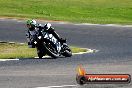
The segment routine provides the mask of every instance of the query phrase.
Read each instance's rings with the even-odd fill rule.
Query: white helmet
[[[32,24],[35,25],[38,23],[34,20],[32,20]]]
[[[27,20],[27,25],[32,25],[30,26],[35,27],[37,23],[35,20]]]

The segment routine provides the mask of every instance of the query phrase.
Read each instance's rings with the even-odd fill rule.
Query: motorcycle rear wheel
[[[61,54],[66,57],[71,57],[72,56],[72,52],[68,45],[64,45],[63,48],[64,48],[64,52]]]

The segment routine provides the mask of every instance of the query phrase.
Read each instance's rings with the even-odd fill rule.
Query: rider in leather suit
[[[36,21],[34,20],[27,20],[26,24],[27,24],[28,29],[26,33],[27,40],[28,42],[28,46],[31,48],[35,48],[34,43],[32,41],[32,37],[36,35],[37,33],[37,31],[44,29],[45,31],[51,34],[53,34],[53,35],[59,42],[64,43],[66,42],[66,39],[60,38],[60,37],[55,31],[53,27],[52,28],[50,23],[48,23],[43,26],[40,24],[37,25]]]

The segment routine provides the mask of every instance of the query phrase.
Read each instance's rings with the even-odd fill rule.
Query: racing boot
[[[28,42],[28,47],[31,48],[35,48],[35,46],[33,42]]]

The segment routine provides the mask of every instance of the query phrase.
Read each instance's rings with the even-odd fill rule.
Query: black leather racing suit
[[[38,30],[39,31],[44,30],[49,33],[52,34],[53,34],[54,37],[59,41],[63,43],[66,42],[66,39],[60,38],[60,37],[54,29],[55,28],[51,27],[48,29],[46,27],[39,24],[40,25],[38,25],[35,27],[33,27],[29,29],[28,30],[26,33],[26,35],[29,47],[32,48],[33,48],[35,47],[31,44],[33,44],[32,41],[32,36],[35,36]]]

